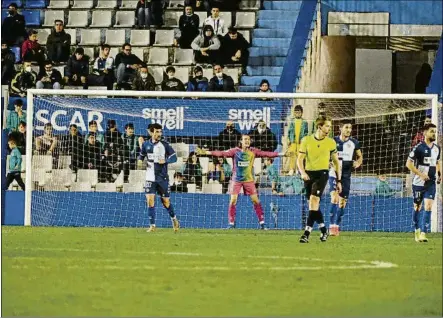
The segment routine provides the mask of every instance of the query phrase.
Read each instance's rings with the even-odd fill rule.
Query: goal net
[[[168,169],[171,201],[183,228],[225,228],[228,224],[229,186],[232,175],[232,157],[225,160],[209,156],[195,156],[197,147],[208,150],[224,150],[237,146],[240,134],[250,134],[253,146],[262,150],[296,153],[300,137],[313,132],[313,122],[321,111],[333,119],[332,137],[339,134],[340,123],[350,119],[353,124],[352,136],[359,141],[364,159],[361,167],[353,171],[350,195],[341,226],[344,231],[412,231],[412,204],[411,177],[404,165],[413,144],[420,139],[422,126],[428,114],[438,126],[441,137],[442,118],[441,105],[434,96],[422,95],[304,94],[215,93],[102,91],[33,90],[28,92],[28,130],[24,171],[23,176],[26,180],[25,225],[42,226],[147,227],[149,223],[145,194],[146,159],[141,167],[137,163],[141,142],[150,138],[147,128],[150,123],[159,123],[163,128],[163,140],[169,143],[176,152],[177,161],[169,164]],[[272,229],[301,229],[308,209],[301,180],[295,167],[295,156],[274,159],[256,158],[254,162],[253,175],[265,216],[266,224]],[[248,196],[240,195],[237,204],[236,228],[257,228],[259,224]],[[432,219],[432,231],[442,231],[441,192],[439,187]],[[156,198],[157,227],[171,227],[169,216],[163,207],[160,198]],[[328,185],[322,197],[321,208],[326,220],[330,198]],[[295,118],[294,108],[297,104],[303,107],[303,121]]]

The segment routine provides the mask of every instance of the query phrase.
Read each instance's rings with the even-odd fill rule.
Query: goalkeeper
[[[233,174],[230,186],[230,193],[231,195],[228,213],[229,228],[235,228],[236,207],[238,196],[242,188],[243,188],[245,195],[249,195],[253,204],[255,212],[259,221],[260,229],[265,230],[267,229],[264,219],[264,214],[262,206],[259,199],[253,176],[253,168],[255,157],[264,157],[273,158],[284,155],[276,152],[268,152],[257,149],[250,146],[251,140],[249,135],[242,135],[241,140],[241,147],[232,148],[225,151],[207,151],[197,148],[197,155],[211,155],[217,157],[228,157],[233,158]]]

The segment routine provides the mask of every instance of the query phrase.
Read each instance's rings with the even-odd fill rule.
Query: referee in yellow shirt
[[[315,123],[317,129],[314,134],[307,136],[302,139],[297,160],[297,164],[305,185],[306,196],[309,202],[309,213],[304,234],[300,237],[300,243],[308,243],[310,234],[312,230],[314,223],[317,222],[321,232],[320,241],[325,242],[328,237],[323,215],[320,210],[320,198],[328,181],[329,175],[329,164],[331,157],[337,176],[337,192],[341,193],[341,169],[340,169],[336,143],[332,138],[328,137],[332,126],[331,120],[325,116],[319,116]]]

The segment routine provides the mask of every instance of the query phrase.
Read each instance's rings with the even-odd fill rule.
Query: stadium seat
[[[188,193],[196,193],[196,184],[187,184],[187,187]]]
[[[79,28],[88,26],[88,12],[90,11],[69,11],[68,22],[67,27],[77,27]]]
[[[182,0],[169,0],[169,8],[183,8],[184,1]],[[178,6],[181,5],[181,7]]]
[[[199,25],[200,29],[202,27],[204,22],[207,17],[207,15],[206,11],[202,12],[204,11],[199,11],[195,12],[199,17]]]
[[[240,30],[239,33],[241,33],[246,40],[246,41],[250,43],[251,41],[251,39],[250,30]]]
[[[98,0],[98,2],[96,8],[97,9],[112,9],[117,8],[118,4],[117,5],[117,0]]]
[[[91,184],[92,183],[86,182],[75,182],[71,184],[70,191],[75,192],[90,192],[92,191]]]
[[[240,69],[238,68],[225,68],[224,71],[224,73],[232,77],[235,85],[239,83],[239,74]]]
[[[202,193],[209,193],[218,194],[222,194],[222,184],[218,183],[210,183],[208,184],[203,184],[202,191]]]
[[[59,156],[59,157],[57,165],[58,169],[68,169],[71,163],[71,156]],[[64,74],[63,72],[62,75]]]
[[[45,12],[45,14],[44,21],[42,26],[45,27],[52,27],[54,26],[54,22],[55,20],[59,20],[64,21],[64,14],[63,10],[49,10]]]
[[[149,46],[150,42],[150,31],[148,30],[131,30],[130,44],[133,46]]]
[[[180,143],[173,144],[173,149],[176,151],[177,157],[184,158],[186,158],[187,159],[189,155],[189,145],[185,143],[182,142]]]
[[[72,183],[73,175],[72,171],[69,169],[53,169],[51,175],[51,182],[52,184],[61,186],[66,187],[70,187]]]
[[[81,32],[81,41],[78,45],[97,45],[101,44],[101,30],[99,29],[82,29]]]
[[[95,55],[95,47],[83,47],[85,55],[89,57],[90,59],[90,64],[92,64],[94,63]],[[76,89],[81,89],[81,86],[76,86]]]
[[[97,183],[95,189],[96,192],[116,192],[116,185],[113,183]]]
[[[36,186],[40,187],[44,187],[47,181],[49,181],[49,177],[46,170],[44,169],[33,169],[32,174],[32,180],[35,185]]]
[[[52,30],[50,29],[39,29],[38,32],[38,43],[42,45],[46,45],[47,39],[49,35],[50,35]]]
[[[14,53],[15,57],[15,63],[19,63],[21,60],[21,51],[20,47],[11,47],[11,51]]]
[[[153,65],[164,65],[168,64],[168,49],[166,48],[151,48],[149,52],[148,64]]]
[[[64,29],[65,32],[71,35],[71,45],[76,45],[78,41],[77,40],[77,30],[75,29]]]
[[[138,57],[143,61],[145,61],[144,57],[145,55],[144,48],[140,47],[135,47],[133,48],[132,49],[132,54],[136,55]]]
[[[22,15],[24,16],[25,20],[25,25],[29,27],[30,26],[40,26],[41,24],[41,11],[39,10],[22,10]]]
[[[260,0],[242,0],[239,6],[240,10],[259,10],[260,8]]]
[[[31,66],[32,70],[33,71],[38,74],[39,74],[40,70],[40,66],[36,65],[33,65]]]
[[[156,30],[154,46],[172,46],[174,41],[174,31],[172,30]]]
[[[171,165],[168,165],[168,174],[169,180],[169,184],[171,187],[174,182],[174,175],[176,172],[176,170],[174,170],[169,167]]]
[[[173,64],[176,65],[190,65],[194,64],[194,54],[192,49],[182,49],[178,48],[176,49],[175,50],[174,56],[174,60]]]
[[[48,8],[51,9],[64,9],[69,8],[69,0],[50,0],[50,2]]]
[[[188,67],[176,67],[175,77],[181,80],[183,83],[184,84],[188,83],[190,74],[190,71]]]
[[[130,11],[117,11],[116,14],[116,19],[114,27],[120,27],[131,28],[134,26],[135,22],[134,12]]]
[[[144,192],[143,184],[138,184],[124,183],[123,186],[123,192],[126,193],[137,193]]]
[[[46,8],[46,4],[45,0],[25,0],[25,8],[29,8],[36,9]]]
[[[123,29],[115,30],[111,30],[107,29],[106,32],[106,39],[105,43],[111,46],[122,46],[125,42],[125,30]]]
[[[146,172],[143,170],[130,170],[129,176],[128,180],[130,184],[143,183],[144,183],[146,179]]]
[[[165,14],[164,19],[164,23],[166,27],[178,27],[179,25],[179,21],[180,17],[182,14],[182,12],[172,11],[166,11]]]
[[[64,77],[65,71],[66,66],[64,65],[60,65],[62,66],[53,66],[53,69],[55,69],[59,71],[62,76],[63,77]]]
[[[253,12],[237,12],[236,15],[236,25],[234,25],[238,28],[254,28],[256,24],[256,20],[255,13]]]
[[[207,174],[208,173],[209,165],[209,157],[200,157],[199,160],[200,158],[200,163],[202,168],[202,172],[203,174]]]
[[[220,18],[222,18],[225,22],[225,24],[226,28],[230,27],[232,24],[232,13],[230,12],[220,12]]]
[[[77,173],[77,182],[87,182],[92,186],[94,187],[98,182],[98,170],[92,169],[79,169]]]
[[[2,4],[1,7],[4,8],[8,8],[11,3],[13,3],[17,4],[18,8],[22,7],[23,5],[23,4],[21,0],[14,1],[16,0],[2,0]]]
[[[72,8],[77,9],[90,9],[92,8],[94,3],[93,0],[73,0],[73,3]]]
[[[46,171],[46,172],[50,172],[52,169],[52,160],[53,160],[52,156],[48,155],[34,155],[32,158],[32,168],[33,170],[38,169],[42,169]]]
[[[163,67],[150,67],[149,66],[148,71],[154,78],[156,84],[160,84],[163,81],[164,75]]]
[[[262,163],[262,159],[260,158],[255,158],[254,163],[254,174],[260,174],[262,171],[263,164]]]
[[[211,68],[203,68],[203,76],[207,78],[209,80],[213,77],[214,77],[213,69]]]
[[[112,11],[107,10],[99,11],[97,10],[92,12],[92,22],[90,26],[90,27],[94,27],[105,28],[111,27],[112,23]]]
[[[137,5],[138,0],[122,0],[120,8],[123,9],[135,9]],[[134,15],[133,12],[132,14]]]

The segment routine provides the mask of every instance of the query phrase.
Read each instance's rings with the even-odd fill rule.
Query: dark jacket
[[[208,89],[209,83],[207,78],[205,77],[204,77],[201,79],[200,80],[194,77],[188,82],[187,91],[207,91]]]
[[[113,132],[108,129],[105,133],[104,136],[105,145],[105,149],[110,148],[115,148],[120,150],[121,152],[123,144],[122,134],[117,130],[113,131]]]
[[[277,140],[275,135],[267,126],[265,130],[262,134],[259,133],[258,128],[257,126],[248,133],[251,139],[251,146],[259,149],[263,151],[274,151],[277,147]]]
[[[7,50],[2,50],[1,54],[1,58],[2,66],[6,64],[15,64],[15,54],[9,49],[5,49]]]
[[[26,91],[27,89],[31,88],[35,88],[36,84],[36,82],[37,74],[33,71],[29,73],[23,70],[16,74],[14,78],[11,83],[11,93],[16,94],[22,93]]]
[[[115,66],[116,68],[122,63],[127,66],[127,65],[131,65],[135,64],[140,65],[144,63],[134,54],[127,55],[123,53],[119,53],[116,55],[115,62]]]
[[[17,14],[13,16],[9,16],[5,18],[2,24],[2,35],[1,33],[2,40],[8,42],[9,45],[11,45],[20,37],[27,37],[25,26],[25,20],[23,15]]]
[[[156,85],[154,77],[150,74],[148,73],[146,80],[142,79],[139,73],[138,73],[134,79],[132,83],[132,90],[141,91],[155,91]]]
[[[187,183],[184,181],[182,181],[181,184],[178,184],[174,183],[170,188],[171,192],[176,192],[187,193],[188,191],[187,187]]]
[[[60,72],[56,69],[52,69],[52,73],[50,77],[51,81],[51,84],[53,84],[57,82],[61,84],[62,82],[62,76]],[[46,73],[45,69],[42,68],[39,73],[37,77],[37,81],[41,80],[42,78],[47,76]]]
[[[223,38],[221,47],[223,56],[230,59],[239,49],[242,53],[243,56],[245,52],[250,46],[250,45],[246,40],[241,33],[237,32],[237,39],[234,40],[230,38],[229,34],[226,34]]]
[[[233,129],[231,133],[226,129],[224,129],[219,135],[218,137],[219,141],[219,149],[222,150],[228,150],[228,149],[237,147],[241,137],[241,134],[237,129]]]
[[[46,47],[49,59],[53,59],[56,55],[57,47],[61,46],[62,50],[62,55],[59,60],[66,62],[69,58],[70,52],[71,35],[67,33],[63,30],[57,33],[53,27],[51,33],[47,39]]]
[[[184,85],[181,80],[178,79],[174,77],[174,78],[164,80],[161,84],[161,87],[162,91],[185,91],[185,89]]]
[[[79,75],[80,76],[87,76],[89,73],[89,56],[85,55],[84,54],[81,60],[77,60],[75,54],[74,54],[72,55],[71,55],[67,63],[67,67],[65,69],[65,76],[70,77],[71,77],[75,74]]]
[[[199,26],[200,20],[198,15],[194,14],[190,16],[183,14],[179,20],[179,28],[181,32],[181,36],[179,41],[181,48],[191,48],[191,44],[194,39],[199,35]]]
[[[89,144],[89,142],[85,144],[84,143],[83,154],[80,164],[80,167],[84,169],[89,169],[88,165],[89,165],[90,162],[92,165],[92,169],[96,169],[99,167],[101,159],[101,148],[102,146],[100,142],[96,141],[94,145]]]
[[[235,92],[234,82],[232,78],[232,77],[229,76],[223,73],[222,82],[221,84],[217,76],[215,76],[210,80],[209,84],[208,91],[217,92]]]
[[[34,54],[43,54],[43,47],[37,42],[39,41],[31,41],[28,39],[22,43],[21,51],[22,59],[26,59],[25,58],[28,53],[33,54],[30,56],[34,56]]]

